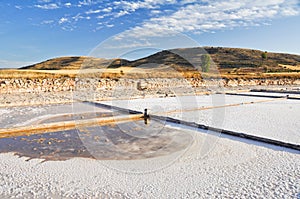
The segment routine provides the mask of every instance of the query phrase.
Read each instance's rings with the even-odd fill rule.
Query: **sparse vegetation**
[[[201,56],[201,64],[202,72],[208,72],[211,65],[211,59],[209,55],[207,54],[205,54]]]
[[[1,79],[20,78],[38,79],[53,78],[70,77],[74,77],[77,75],[73,74],[65,73],[63,74],[59,73],[55,73],[55,71],[52,72],[54,73],[50,73],[42,71],[33,71],[25,70],[27,71],[22,70],[18,70],[8,69],[6,70],[0,70],[0,77]]]
[[[263,65],[265,60],[267,60],[267,51],[263,52],[261,54],[262,61],[261,65]]]
[[[267,51],[266,51],[261,54],[262,60],[266,60],[267,58]]]

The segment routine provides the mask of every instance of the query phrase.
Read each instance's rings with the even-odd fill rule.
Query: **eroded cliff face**
[[[124,88],[130,88],[134,90],[146,92],[167,90],[179,88],[183,89],[187,87],[203,89],[217,86],[220,87],[232,87],[255,86],[284,85],[300,85],[300,79],[285,78],[281,79],[206,79],[190,78],[186,79],[182,78],[159,78],[137,79],[128,79],[90,78],[86,79],[68,78],[62,78],[56,79],[48,78],[46,79],[0,79],[0,93],[4,94],[17,93],[32,93],[57,92],[83,90],[85,89],[99,91],[106,91]]]
[[[48,78],[46,79],[0,79],[0,93],[8,93],[23,92],[27,93],[36,92],[50,92],[65,91],[69,91],[73,90],[75,85],[73,80],[69,78],[65,78],[55,79]]]
[[[288,78],[284,78],[282,79],[245,79],[247,80],[239,79],[227,80],[223,81],[225,82],[224,86],[227,87],[227,86],[229,87],[248,86],[260,86],[285,85],[300,85],[300,79]]]
[[[65,78],[27,79],[0,79],[0,107],[23,105],[33,105],[59,103],[69,103],[78,100],[100,100],[123,99],[128,99],[150,97],[165,97],[181,95],[190,95],[205,94],[217,92],[221,92],[225,90],[235,90],[269,86],[286,87],[293,85],[300,85],[300,79],[293,79],[289,78],[279,79],[212,79],[186,78],[155,78],[133,79],[87,78],[83,79],[75,78]]]

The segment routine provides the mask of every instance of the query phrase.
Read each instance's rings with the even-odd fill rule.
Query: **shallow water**
[[[12,152],[19,156],[24,156],[30,159],[35,158],[45,159],[45,161],[54,160],[65,160],[76,157],[91,158],[105,160],[120,160],[141,159],[167,155],[184,149],[192,142],[192,138],[189,134],[170,128],[166,128],[163,122],[151,121],[146,124],[141,120],[132,122],[120,123],[116,125],[98,126],[94,126],[71,130],[40,134],[0,139],[0,153]]]
[[[10,128],[29,125],[33,124],[40,123],[51,118],[57,118],[57,116],[64,116],[68,120],[77,119],[70,116],[70,115],[84,119],[85,115],[88,114],[96,118],[98,113],[108,113],[113,111],[108,109],[98,107],[85,103],[68,103],[70,104],[46,105],[32,106],[22,107],[18,107],[0,108],[0,128]],[[83,116],[83,118],[80,117]]]
[[[23,156],[31,158],[41,158],[47,160],[65,160],[74,157],[82,157],[93,158],[82,143],[79,137],[76,129],[66,131],[50,133],[32,135],[28,136],[24,136],[9,138],[4,138],[0,139],[0,153],[13,152],[19,156]]]

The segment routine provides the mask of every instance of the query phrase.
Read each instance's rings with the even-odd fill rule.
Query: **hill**
[[[20,69],[41,70],[73,70],[83,68],[97,68],[106,67],[114,60],[106,59],[89,57],[79,56],[74,56],[70,57],[62,57],[50,59],[43,62],[27,66],[20,68]]]
[[[202,67],[201,59],[202,55],[208,53],[210,56],[213,64],[223,73],[239,73],[262,72],[266,73],[279,72],[300,72],[300,55],[266,52],[257,50],[236,48],[214,47],[205,47],[203,48],[187,48],[166,50],[158,52],[154,54],[137,60],[131,61],[123,59],[104,59],[88,57],[64,57],[51,59],[34,65],[24,67],[20,69],[49,70],[61,70],[89,68],[118,68],[122,66],[131,67],[152,68],[156,68],[164,66],[170,66],[182,71],[188,70],[192,70],[196,67],[198,69]]]

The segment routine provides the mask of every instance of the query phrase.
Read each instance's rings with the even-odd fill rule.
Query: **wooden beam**
[[[94,126],[98,125],[100,126],[112,124],[115,124],[123,122],[139,120],[143,119],[144,114],[135,114],[133,115],[117,116],[113,117],[95,118],[96,119],[81,120],[73,121],[59,122],[44,124],[35,125],[19,127],[12,128],[8,128],[0,129],[0,138],[5,138],[19,136],[29,135],[36,134],[40,134],[59,131],[65,130],[69,130],[74,129],[80,127],[90,126]]]

